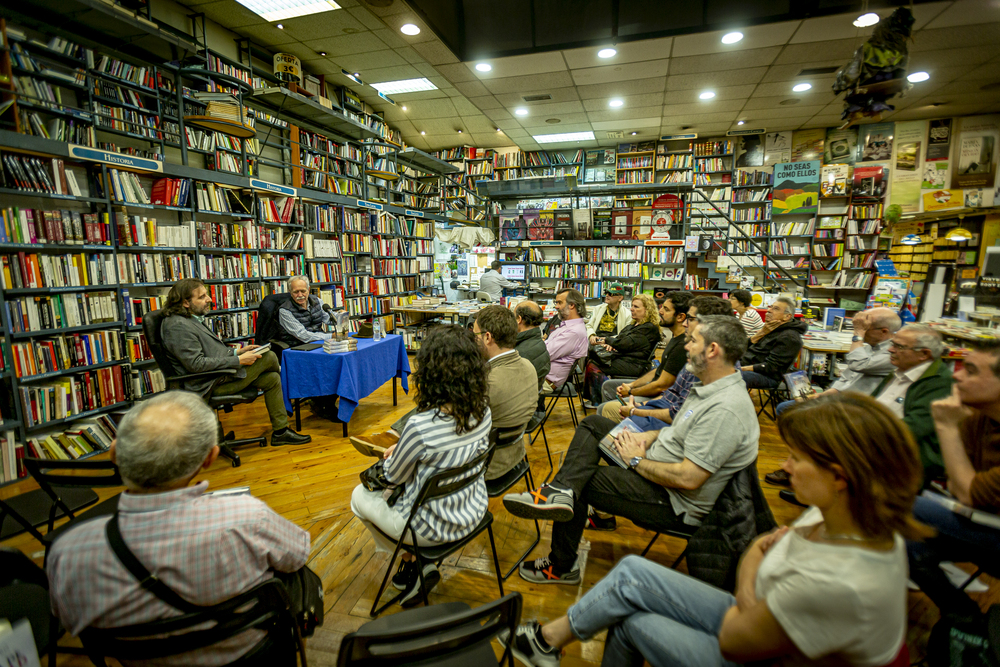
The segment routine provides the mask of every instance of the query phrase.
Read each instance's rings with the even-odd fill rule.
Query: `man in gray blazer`
[[[311,436],[299,434],[289,428],[280,381],[278,360],[272,351],[268,351],[261,355],[252,351],[257,346],[249,345],[233,350],[205,325],[205,317],[212,309],[212,302],[203,282],[194,278],[178,280],[168,293],[166,307],[167,314],[161,325],[161,339],[173,365],[187,373],[198,373],[221,369],[237,369],[236,375],[217,378],[197,378],[183,382],[182,388],[205,397],[237,392],[252,386],[263,391],[273,431],[270,445],[304,444],[311,441]]]

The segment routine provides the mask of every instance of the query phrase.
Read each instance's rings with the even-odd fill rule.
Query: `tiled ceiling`
[[[777,131],[840,125],[843,103],[832,93],[833,74],[801,76],[802,69],[843,66],[872,31],[851,25],[859,12],[740,28],[745,38],[734,45],[721,44],[722,31],[618,43],[616,57],[606,60],[597,57],[598,46],[461,62],[402,0],[380,7],[354,0],[338,0],[344,9],[284,21],[281,31],[232,0],[218,0],[189,7],[271,51],[291,52],[301,58],[305,69],[339,85],[348,84],[399,129],[408,143],[428,151],[467,143],[485,148],[516,144],[527,151],[540,149],[533,135],[593,130],[596,141],[546,145],[551,148],[585,148],[614,144],[606,133],[624,131],[628,140],[654,139],[664,134],[696,132],[703,136],[723,134],[744,120],[742,129],[761,128]],[[915,4],[909,71],[927,70],[931,78],[891,102],[897,108],[883,120],[905,120],[1000,112],[1000,0],[959,0]],[[439,90],[396,95],[396,107],[382,101],[370,86],[355,86],[341,74],[341,68],[358,72],[365,84],[426,76]],[[398,29],[407,22],[422,27],[417,36],[404,36]],[[794,94],[793,84],[811,82],[812,90]],[[490,62],[491,72],[475,71],[476,62]],[[698,99],[707,89],[717,93],[713,100]],[[624,105],[613,110],[607,101],[619,97]],[[548,95],[544,101],[525,102],[524,97]],[[528,110],[526,117],[513,114],[520,106]],[[885,17],[891,10],[875,10]]]

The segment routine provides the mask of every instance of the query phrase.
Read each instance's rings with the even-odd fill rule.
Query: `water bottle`
[[[381,325],[381,321],[377,318],[373,318],[373,340],[379,340],[382,338]]]

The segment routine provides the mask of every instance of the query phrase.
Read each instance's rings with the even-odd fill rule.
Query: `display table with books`
[[[389,380],[393,380],[393,404],[396,405],[396,379],[400,379],[404,391],[408,392],[408,376],[410,368],[402,336],[388,334],[380,340],[357,338],[357,350],[329,354],[322,347],[308,351],[289,349],[282,352],[281,381],[287,410],[295,412],[297,431],[301,426],[299,404],[301,399],[334,395],[338,395],[338,418],[344,424],[343,435],[347,437],[347,424],[361,400],[371,394]]]

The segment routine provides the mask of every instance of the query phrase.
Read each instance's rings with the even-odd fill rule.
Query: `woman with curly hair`
[[[398,441],[384,452],[384,474],[391,484],[405,487],[402,494],[391,507],[381,491],[369,491],[361,484],[352,493],[351,509],[371,533],[378,550],[391,553],[402,533],[422,485],[433,475],[465,464],[487,450],[492,422],[487,393],[489,365],[470,330],[455,325],[441,325],[429,333],[417,354],[417,371],[411,376],[415,383],[416,412],[406,421]],[[488,503],[485,481],[481,476],[476,483],[454,494],[430,501],[417,512],[412,522],[420,547],[457,540],[471,533],[483,517]],[[399,570],[392,580],[393,586],[407,594],[399,601],[405,607],[420,601],[418,563],[405,552]],[[439,581],[440,576],[434,563],[424,563],[423,568],[424,581],[428,591]]]
[[[632,322],[615,336],[599,339],[599,343],[591,348],[590,357],[585,374],[585,396],[594,402],[598,402],[601,396],[600,387],[609,376],[620,377],[638,377],[646,371],[647,363],[654,348],[661,341],[660,318],[656,303],[652,296],[645,294],[635,294],[631,301]]]

